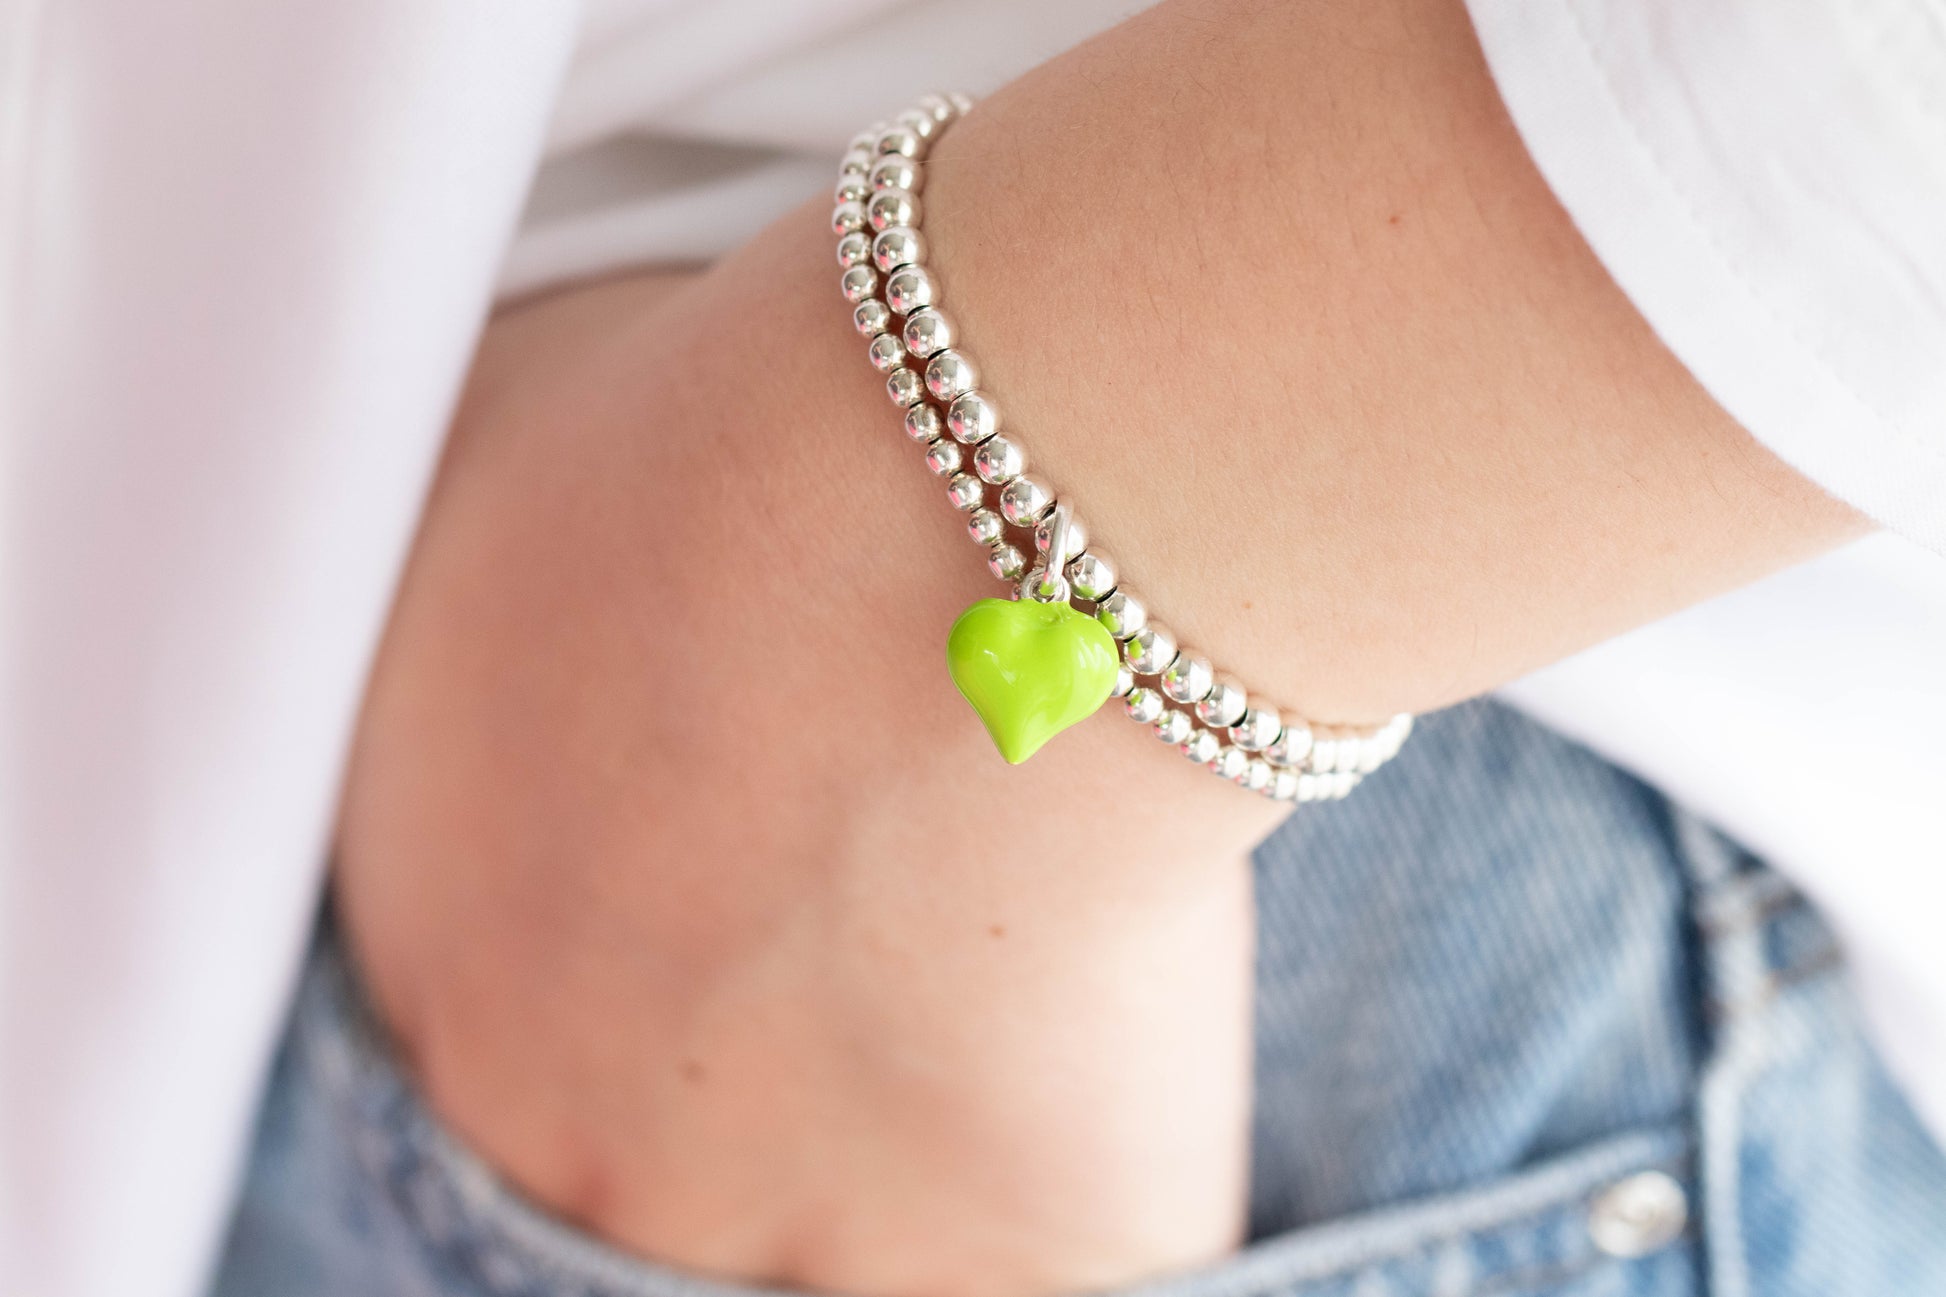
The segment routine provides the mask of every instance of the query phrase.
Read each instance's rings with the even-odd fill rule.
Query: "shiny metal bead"
[[[1004,522],[996,512],[986,508],[980,508],[970,514],[967,521],[967,532],[970,538],[977,543],[989,546],[999,542],[1004,537]]]
[[[956,509],[967,512],[982,508],[984,501],[984,488],[981,482],[971,474],[959,473],[952,477],[948,484],[947,493],[949,500]]]
[[[1001,424],[998,409],[984,393],[973,391],[959,396],[948,407],[948,422],[953,435],[963,443],[972,444],[982,441],[996,432]]]
[[[1207,765],[1215,758],[1221,746],[1220,742],[1214,734],[1205,729],[1196,728],[1186,737],[1181,746],[1181,751],[1186,758],[1199,765]]]
[[[1300,804],[1320,801],[1320,791],[1318,783],[1319,776],[1309,773],[1298,774],[1294,800]]]
[[[880,333],[872,337],[868,345],[868,358],[872,366],[884,374],[904,362],[905,350],[899,339],[891,333]]]
[[[1198,703],[1209,694],[1214,682],[1213,668],[1209,660],[1181,652],[1162,674],[1159,685],[1165,695],[1175,702],[1187,705]]]
[[[890,122],[878,122],[851,137],[848,147],[848,151],[865,153],[869,158],[876,159],[875,145],[878,135],[889,126]]]
[[[935,302],[936,288],[929,274],[922,266],[910,265],[899,268],[886,279],[885,301],[894,313],[904,316]]]
[[[832,217],[832,229],[834,234],[841,236],[849,233],[867,230],[867,217],[862,203],[854,202],[841,202],[835,206]]]
[[[1264,749],[1264,757],[1275,767],[1293,769],[1302,767],[1313,745],[1314,737],[1308,726],[1300,722],[1293,721],[1287,725],[1281,735]]]
[[[993,547],[988,558],[989,571],[997,578],[1003,580],[1011,580],[1018,577],[1025,568],[1025,559],[1019,550],[1012,545],[1003,543]]]
[[[889,273],[903,266],[915,265],[923,260],[924,242],[917,230],[904,226],[894,226],[878,232],[873,241],[872,257],[874,265],[882,272]]]
[[[1334,772],[1342,774],[1356,774],[1361,759],[1363,744],[1361,740],[1355,737],[1340,737],[1337,758],[1333,766]]]
[[[1105,555],[1084,553],[1071,560],[1067,566],[1067,575],[1074,593],[1081,598],[1092,601],[1102,601],[1113,593],[1116,588],[1118,573]]]
[[[974,105],[972,100],[962,92],[951,92],[947,95],[957,114],[962,115],[971,111]]]
[[[914,107],[894,115],[893,124],[911,130],[923,140],[929,143],[939,134],[941,123],[928,112]]]
[[[1149,724],[1159,719],[1165,709],[1164,701],[1159,693],[1149,688],[1135,687],[1129,692],[1124,701],[1125,709],[1129,717],[1140,723]]]
[[[1000,511],[1007,521],[1017,526],[1028,526],[1038,521],[1053,505],[1053,496],[1046,486],[1031,477],[1020,476],[1007,483],[1000,496]]]
[[[937,476],[950,477],[959,471],[961,464],[961,449],[957,443],[948,438],[938,438],[928,444],[925,459],[928,469]]]
[[[840,284],[841,292],[848,302],[858,304],[871,297],[877,285],[878,276],[871,266],[857,265],[844,270],[841,275]]]
[[[863,231],[855,231],[841,236],[836,246],[836,255],[839,265],[845,269],[866,263],[870,255],[870,240]]]
[[[840,175],[863,177],[869,189],[869,174],[877,156],[866,148],[853,147],[845,153],[840,164]]]
[[[1138,675],[1158,675],[1172,665],[1178,654],[1176,639],[1167,628],[1157,623],[1149,623],[1126,638],[1123,644],[1124,659]]]
[[[1183,744],[1195,727],[1186,713],[1174,710],[1168,710],[1154,723],[1153,732],[1159,740],[1173,746]]]
[[[1146,607],[1136,598],[1124,591],[1116,590],[1098,602],[1096,610],[1096,618],[1116,639],[1125,639],[1139,631],[1147,622]]]
[[[1234,781],[1242,774],[1250,759],[1247,754],[1233,747],[1225,745],[1220,747],[1215,756],[1209,763],[1210,769],[1220,777]]]
[[[881,133],[876,142],[876,152],[882,156],[900,156],[911,159],[918,159],[925,151],[926,141],[908,126],[896,125]]]
[[[1345,798],[1359,781],[1360,777],[1354,772],[1338,771],[1326,776],[1319,776],[1323,789],[1323,795],[1328,799],[1335,800]]]
[[[1266,792],[1276,801],[1291,802],[1296,800],[1298,782],[1301,776],[1292,769],[1280,769],[1275,771],[1271,786]]]
[[[973,363],[961,352],[949,348],[931,357],[926,368],[926,380],[929,391],[941,402],[949,402],[973,390],[977,381],[977,373]]]
[[[1070,517],[1069,521],[1068,548],[1070,555],[1077,556],[1086,549],[1088,536],[1084,524],[1077,518]],[[1034,541],[1037,553],[1046,554],[1051,539],[1053,522],[1052,518],[1045,518],[1035,528]],[[1024,455],[1023,451],[1023,467],[1015,470],[1015,475],[1024,470]]]
[[[932,116],[936,123],[945,124],[955,116],[955,110],[951,102],[944,96],[936,93],[928,93],[919,97],[917,104],[918,109]]]
[[[913,406],[905,412],[904,425],[908,437],[923,444],[943,435],[944,427],[943,421],[936,407],[923,403]]]
[[[903,331],[903,338],[908,349],[915,355],[929,358],[952,346],[956,332],[948,317],[935,308],[928,307],[915,311],[906,320]]]
[[[1134,676],[1124,664],[1118,666],[1114,685],[1111,688],[1111,696],[1119,698],[1124,697],[1130,693],[1134,687]]]
[[[921,192],[923,184],[923,168],[915,161],[901,155],[881,156],[871,170],[869,181],[872,190],[899,189],[916,194]]]
[[[1271,784],[1273,772],[1269,764],[1260,758],[1249,758],[1235,781],[1241,786],[1252,791],[1262,792]]]
[[[865,202],[872,193],[867,180],[863,175],[843,174],[834,187],[834,203]]]
[[[1384,764],[1391,755],[1385,751],[1388,736],[1386,730],[1382,729],[1357,740],[1357,758],[1355,769],[1361,774],[1369,774]]]
[[[1234,745],[1248,752],[1260,752],[1275,742],[1282,729],[1281,717],[1274,709],[1253,707],[1246,710],[1243,716],[1230,727],[1230,737]]]
[[[856,304],[853,316],[854,326],[860,334],[869,338],[888,329],[891,324],[891,313],[884,303],[874,298],[869,298]]]
[[[919,224],[921,209],[917,197],[909,191],[901,189],[882,189],[859,197],[865,202],[868,223],[873,231],[881,232],[889,228],[901,226],[915,227]]]
[[[1225,729],[1240,720],[1247,708],[1247,699],[1243,688],[1232,680],[1224,679],[1216,682],[1207,696],[1196,705],[1196,714],[1199,720],[1214,729]]]
[[[895,405],[901,408],[909,408],[923,401],[925,395],[923,379],[917,372],[905,367],[901,367],[890,372],[887,378],[886,387],[888,395]]]
[[[992,485],[1003,485],[1024,472],[1027,458],[1019,446],[1004,436],[996,435],[978,443],[973,456],[973,468],[982,480]],[[1044,520],[1037,530],[1036,552],[1044,552],[1045,547],[1038,538],[1038,531],[1048,526]]]
[[[1315,736],[1311,749],[1304,762],[1304,768],[1311,773],[1327,773],[1335,769],[1338,755],[1339,740],[1335,737]]]

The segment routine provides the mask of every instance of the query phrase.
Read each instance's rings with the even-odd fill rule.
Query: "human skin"
[[[1247,1163],[1251,914],[1246,854],[1283,812],[1194,770],[1119,717],[1091,718],[1017,769],[1001,762],[942,670],[946,626],[994,584],[908,442],[836,294],[826,201],[816,200],[702,276],[621,278],[510,308],[487,331],[370,688],[347,781],[334,884],[353,949],[404,1056],[443,1117],[533,1198],[636,1252],[716,1274],[867,1294],[1003,1297],[1098,1288],[1220,1257],[1242,1231]],[[1020,80],[949,131],[929,162],[925,227],[950,312],[1033,459],[1179,636],[1279,703],[1322,720],[1365,720],[1441,706],[1859,534],[1864,524],[1770,457],[1707,398],[1607,279],[1520,149],[1454,0],[1295,5],[1173,0]]]

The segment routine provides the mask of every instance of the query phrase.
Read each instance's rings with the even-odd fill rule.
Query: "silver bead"
[[[942,123],[927,111],[916,108],[900,112],[894,117],[894,124],[910,129],[923,140],[930,142],[938,133]]]
[[[945,96],[935,93],[928,93],[920,96],[917,102],[918,109],[930,115],[936,123],[944,124],[951,120],[955,114],[955,108]]]
[[[1264,749],[1264,757],[1275,767],[1295,769],[1302,767],[1312,747],[1314,736],[1308,726],[1300,722],[1290,722],[1277,740]]]
[[[1242,774],[1250,759],[1247,754],[1233,747],[1221,746],[1209,764],[1210,769],[1222,778],[1234,781]]]
[[[1300,803],[1310,803],[1320,800],[1319,776],[1309,773],[1303,773],[1298,775],[1294,800]]]
[[[1075,557],[1067,564],[1067,575],[1075,594],[1079,597],[1092,601],[1099,601],[1108,597],[1115,589],[1118,575],[1110,561],[1104,555],[1084,553]]]
[[[876,160],[875,146],[878,135],[891,123],[879,122],[851,137],[847,151],[864,153],[869,159]]]
[[[874,336],[868,344],[868,358],[873,366],[881,372],[887,372],[902,363],[905,355],[905,349],[897,337],[890,333],[881,333]]]
[[[1116,590],[1097,603],[1096,618],[1116,639],[1125,639],[1139,631],[1147,622],[1146,607],[1136,598],[1124,591]]]
[[[1198,719],[1211,728],[1224,729],[1238,721],[1247,710],[1247,699],[1243,689],[1232,680],[1224,679],[1216,682],[1209,693],[1195,708]]]
[[[1068,550],[1071,555],[1077,556],[1086,549],[1088,536],[1085,526],[1078,518],[1069,517]],[[1047,551],[1052,535],[1053,518],[1045,518],[1035,527],[1034,540],[1036,552],[1044,555]],[[1015,475],[1024,470],[1024,455],[1023,451],[1023,466],[1015,470]]]
[[[834,203],[865,202],[870,196],[872,192],[864,175],[843,174],[834,187]]]
[[[1339,742],[1335,737],[1315,736],[1312,746],[1304,761],[1304,768],[1311,773],[1323,774],[1332,771],[1336,766]]]
[[[1158,739],[1173,746],[1182,744],[1189,736],[1194,727],[1189,717],[1180,711],[1168,710],[1154,723],[1153,732]]]
[[[861,193],[859,197],[865,202],[868,223],[873,231],[881,232],[889,228],[901,226],[917,228],[920,220],[921,209],[917,197],[909,191],[901,189],[883,189],[866,195]]]
[[[861,231],[855,231],[841,236],[836,246],[836,254],[839,265],[845,269],[865,263],[870,257],[870,241],[866,234]]]
[[[1129,692],[1124,701],[1125,709],[1129,717],[1140,723],[1148,724],[1158,720],[1165,708],[1161,695],[1152,689],[1136,687]]]
[[[854,325],[860,334],[869,338],[890,328],[891,313],[884,303],[874,297],[858,302],[853,313]]]
[[[1361,779],[1355,772],[1337,771],[1328,776],[1319,776],[1321,781],[1328,781],[1324,796],[1333,800],[1341,799],[1348,795]]]
[[[882,156],[900,156],[912,159],[918,159],[925,152],[925,142],[914,129],[901,125],[892,127],[881,134],[876,142],[876,152]]]
[[[980,508],[970,514],[967,521],[967,533],[972,540],[983,545],[993,545],[1004,537],[1004,523],[997,513],[988,508]]]
[[[999,503],[1002,516],[1015,526],[1028,526],[1038,521],[1053,505],[1053,496],[1046,486],[1031,477],[1019,476],[1008,482],[1001,492]]]
[[[928,469],[937,476],[950,477],[959,471],[961,464],[961,449],[957,443],[948,438],[938,438],[928,444],[925,459]]]
[[[888,395],[895,405],[901,408],[909,408],[923,400],[925,395],[923,380],[917,372],[904,367],[892,370],[887,378],[886,387]]]
[[[949,319],[935,308],[925,308],[914,312],[906,320],[902,334],[907,347],[915,356],[931,357],[953,344],[955,331]]]
[[[1000,426],[999,410],[984,393],[973,391],[964,394],[955,399],[948,408],[948,422],[954,436],[963,443],[971,444],[979,442],[994,434]]]
[[[1295,801],[1300,775],[1295,771],[1288,769],[1276,770],[1268,793],[1275,800],[1287,802]]]
[[[1187,705],[1197,703],[1207,696],[1213,686],[1213,668],[1208,660],[1181,652],[1161,675],[1159,686],[1172,701]]]
[[[850,233],[864,231],[867,227],[867,219],[863,204],[856,202],[840,202],[834,209],[831,222],[833,233],[840,236]]]
[[[974,105],[972,99],[963,92],[949,92],[948,97],[954,108],[956,115],[963,115],[971,111]]]
[[[896,154],[882,157],[874,164],[869,179],[872,190],[899,189],[916,194],[921,192],[923,184],[923,170],[917,162],[909,158]]]
[[[1389,754],[1384,750],[1387,736],[1382,729],[1372,734],[1357,739],[1357,759],[1355,769],[1361,774],[1368,774],[1376,770],[1389,759]]]
[[[1025,471],[1025,455],[1019,446],[1004,436],[996,435],[978,443],[973,456],[973,468],[983,481],[995,485],[1003,485]],[[1044,553],[1045,546],[1037,539],[1036,550]],[[1048,525],[1045,521],[1039,526],[1043,528]]]
[[[948,402],[973,390],[977,381],[975,365],[961,352],[949,348],[933,356],[926,366],[926,379],[929,391],[941,402]]]
[[[920,265],[903,266],[886,279],[885,301],[894,313],[904,316],[933,303],[936,291],[935,286],[928,272]]]
[[[1125,664],[1119,664],[1114,684],[1111,688],[1111,696],[1120,698],[1128,695],[1134,687],[1134,677]]]
[[[1177,657],[1177,645],[1173,634],[1164,626],[1151,622],[1126,638],[1123,645],[1124,659],[1138,675],[1158,675],[1169,667]]]
[[[1234,745],[1248,752],[1260,752],[1273,743],[1281,732],[1282,724],[1280,716],[1274,709],[1253,707],[1246,710],[1242,717],[1230,727],[1230,737]]]
[[[1252,791],[1264,791],[1271,783],[1274,774],[1268,763],[1259,758],[1252,758],[1247,760],[1242,772],[1234,779],[1239,785]]]
[[[1012,580],[1020,575],[1025,566],[1025,559],[1019,550],[1010,544],[1003,543],[992,548],[988,560],[989,569],[996,578],[1003,580]]]
[[[915,441],[924,443],[942,435],[944,430],[943,421],[936,407],[923,403],[913,406],[906,411],[904,425],[908,437]]]
[[[894,226],[878,232],[873,240],[872,257],[874,265],[882,272],[889,273],[903,266],[915,265],[923,261],[924,243],[918,231],[908,226]]]
[[[844,270],[841,275],[840,284],[841,292],[848,302],[856,304],[870,298],[877,285],[878,276],[871,266],[857,265]]]
[[[1208,730],[1199,728],[1193,730],[1182,743],[1181,748],[1183,755],[1196,764],[1206,765],[1214,759],[1221,745],[1215,735]]]
[[[981,508],[984,502],[984,488],[977,478],[970,474],[960,473],[952,477],[948,484],[947,495],[955,509],[966,512]]]
[[[840,175],[866,177],[869,188],[869,173],[876,160],[876,156],[866,148],[855,147],[848,150],[841,159],[840,168]]]
[[[1362,742],[1356,737],[1340,737],[1337,758],[1333,767],[1334,772],[1340,774],[1356,774],[1362,755]]]

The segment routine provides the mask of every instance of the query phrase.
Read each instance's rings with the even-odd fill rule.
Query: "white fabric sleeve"
[[[1541,172],[1607,269],[1669,347],[1726,410],[1775,453],[1837,497],[1934,551],[1946,553],[1946,10],[1930,0],[1467,0],[1501,96]]]

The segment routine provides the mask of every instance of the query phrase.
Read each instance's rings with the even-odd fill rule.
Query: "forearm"
[[[348,921],[380,999],[442,1110],[535,1194],[643,1250],[709,1269],[868,1292],[1017,1292],[1100,1285],[1220,1251],[1240,1228],[1247,1093],[1248,850],[1276,808],[1186,769],[1137,728],[1107,716],[1075,728],[1019,770],[1001,764],[943,674],[944,628],[992,580],[902,435],[835,292],[825,203],[816,202],[662,305],[629,283],[568,295],[511,313],[490,336],[375,677],[348,786],[339,881]],[[1454,4],[1245,7],[1201,1],[1165,5],[992,98],[939,145],[925,197],[933,260],[971,350],[1038,463],[1177,633],[1280,701],[1323,719],[1362,720],[1447,702],[1834,542],[1858,524],[1770,459],[1709,403],[1601,273],[1520,152]]]

